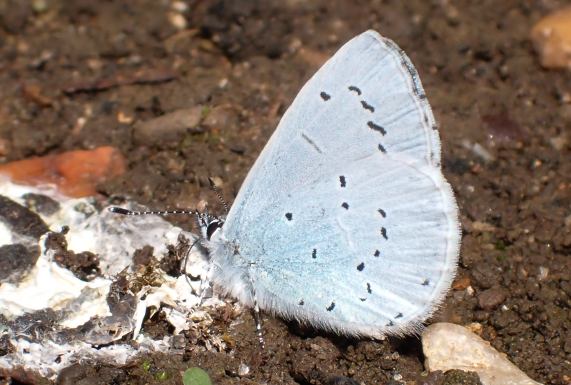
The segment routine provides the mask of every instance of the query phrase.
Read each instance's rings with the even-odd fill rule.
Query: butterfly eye
[[[223,222],[220,220],[216,220],[218,219],[214,220],[208,224],[207,229],[206,236],[207,234],[207,239],[210,240],[212,236],[216,231],[218,229],[222,227],[223,226]]]

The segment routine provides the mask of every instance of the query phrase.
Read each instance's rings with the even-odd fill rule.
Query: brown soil
[[[371,27],[397,42],[409,55],[419,71],[439,124],[443,145],[444,172],[454,188],[459,203],[464,233],[459,278],[441,311],[433,320],[483,324],[482,336],[535,380],[555,385],[570,381],[571,337],[571,183],[571,71],[546,71],[540,67],[528,39],[530,28],[540,17],[562,5],[557,1],[423,1],[227,1],[195,1],[182,13],[188,21],[188,29],[177,30],[169,20],[174,12],[169,1],[7,0],[0,3],[0,156],[6,161],[104,145],[117,146],[128,159],[128,173],[99,187],[103,195],[126,195],[153,208],[193,207],[201,198],[209,201],[214,209],[220,209],[215,196],[208,188],[207,176],[220,177],[226,197],[234,196],[246,174],[300,87],[328,56],[349,38]],[[304,329],[267,316],[265,324],[267,350],[261,354],[248,312],[236,328],[229,328],[228,314],[219,316],[218,329],[235,346],[232,352],[192,353],[196,338],[186,340],[188,355],[171,357],[149,356],[126,368],[75,366],[61,375],[61,384],[106,384],[179,383],[181,370],[196,365],[208,371],[216,384],[352,384],[350,378],[366,384],[395,383],[395,378],[414,382],[423,370],[420,342],[416,337],[378,342],[349,340]],[[135,124],[175,110],[202,107],[201,123],[196,128],[161,138],[135,137]],[[250,375],[236,378],[240,362],[250,366]],[[192,218],[172,219],[190,228]],[[147,329],[167,328],[160,319]],[[435,376],[422,380],[431,383],[441,382]],[[476,143],[490,153],[483,156]],[[466,294],[467,285],[474,289],[473,295]]]

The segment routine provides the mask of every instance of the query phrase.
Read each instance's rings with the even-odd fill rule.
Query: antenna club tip
[[[131,211],[120,207],[114,206],[108,207],[108,209],[111,212],[124,215],[128,215],[132,212]]]

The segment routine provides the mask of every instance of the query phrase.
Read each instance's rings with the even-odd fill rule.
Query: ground
[[[444,305],[431,322],[443,320],[461,324],[480,323],[482,336],[536,381],[560,385],[569,380],[571,348],[571,264],[571,152],[569,141],[571,122],[571,72],[542,69],[528,37],[531,27],[541,17],[564,4],[558,1],[328,1],[195,1],[182,6],[165,0],[111,1],[4,0],[0,2],[0,158],[2,162],[111,144],[121,150],[128,162],[128,172],[98,186],[103,196],[126,195],[152,208],[193,207],[203,198],[216,210],[222,209],[206,178],[217,177],[225,196],[232,200],[248,171],[298,90],[327,57],[352,36],[371,28],[394,40],[408,53],[419,72],[440,127],[444,173],[454,188],[460,209],[463,234],[459,275]],[[265,320],[266,351],[261,354],[250,317],[246,311],[239,326],[229,329],[226,315],[216,323],[234,347],[232,352],[197,352],[190,345],[184,357],[149,356],[126,368],[76,366],[62,375],[61,383],[100,384],[178,383],[179,371],[194,365],[207,370],[216,384],[351,384],[349,378],[368,384],[389,383],[400,375],[405,382],[420,379],[423,369],[420,338],[390,339],[382,342],[349,340],[301,328],[270,317]],[[178,109],[199,107],[199,123],[190,130],[141,136],[135,128],[138,123]],[[146,327],[160,334],[165,332],[165,323],[155,319]],[[237,378],[240,362],[250,366],[250,375]],[[190,229],[192,219],[171,219]],[[438,383],[434,376],[425,383]]]

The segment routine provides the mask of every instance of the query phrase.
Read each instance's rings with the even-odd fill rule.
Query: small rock
[[[564,135],[558,135],[560,136],[553,137],[549,139],[549,141],[551,145],[554,149],[558,151],[562,151],[568,143],[568,138]]]
[[[27,247],[21,244],[11,244],[0,246],[0,282],[6,283],[7,282],[17,282],[25,272],[32,268],[39,256],[39,249],[37,253],[31,252]]]
[[[467,289],[470,286],[471,282],[470,278],[466,276],[463,277],[459,278],[457,278],[452,284],[452,288],[455,290],[459,291]]]
[[[55,200],[45,195],[38,194],[34,193],[27,193],[21,196],[24,200],[26,207],[37,213],[49,216],[55,214],[60,208],[60,204]]]
[[[190,108],[177,110],[166,114],[159,117],[135,124],[134,131],[134,136],[136,141],[142,144],[152,144],[174,142],[178,142],[186,132],[201,132],[202,130],[199,126],[203,116],[203,107],[198,106]]]
[[[442,381],[442,385],[483,385],[479,378],[478,374],[474,372],[469,372],[461,370],[454,369],[446,372]]]
[[[504,302],[506,298],[506,292],[501,288],[497,287],[493,287],[484,291],[478,295],[478,306],[484,310],[492,310]]]
[[[437,323],[427,327],[422,336],[423,351],[426,358],[425,366],[428,371],[447,371],[455,369],[477,373],[483,385],[542,385],[531,379],[504,356],[497,351],[487,342],[460,325],[445,323]]]
[[[548,15],[535,24],[531,32],[531,39],[536,51],[538,52],[541,65],[546,68],[571,68],[571,7],[566,7]]]
[[[80,197],[91,196],[97,194],[96,185],[108,179],[122,174],[126,167],[124,158],[116,148],[106,146],[87,151],[71,151],[56,155],[31,158],[0,165],[0,173],[9,176],[14,182],[29,185],[40,185],[51,184],[56,186],[61,193],[70,197]]]
[[[492,266],[488,263],[480,262],[474,266],[471,272],[472,277],[475,284],[480,288],[484,289],[488,289],[496,285],[499,281],[501,277],[499,272]]]
[[[497,230],[496,227],[488,223],[479,221],[475,221],[473,222],[472,223],[472,231],[477,232],[494,232]]]
[[[169,12],[168,17],[169,21],[173,27],[174,27],[178,30],[184,30],[187,26],[187,21],[185,17],[181,14],[176,12]]]
[[[220,106],[216,106],[206,112],[208,113],[203,114],[204,118],[203,123],[206,128],[211,129],[217,129],[237,127],[238,125],[238,115],[235,109],[232,106],[222,105]]]
[[[250,372],[250,367],[247,365],[241,362],[238,368],[238,375],[241,377],[247,376]]]
[[[25,237],[29,237],[37,241],[43,235],[49,231],[48,225],[44,222],[40,216],[27,208],[12,200],[4,196],[0,195],[0,222],[7,226],[12,233]]]

